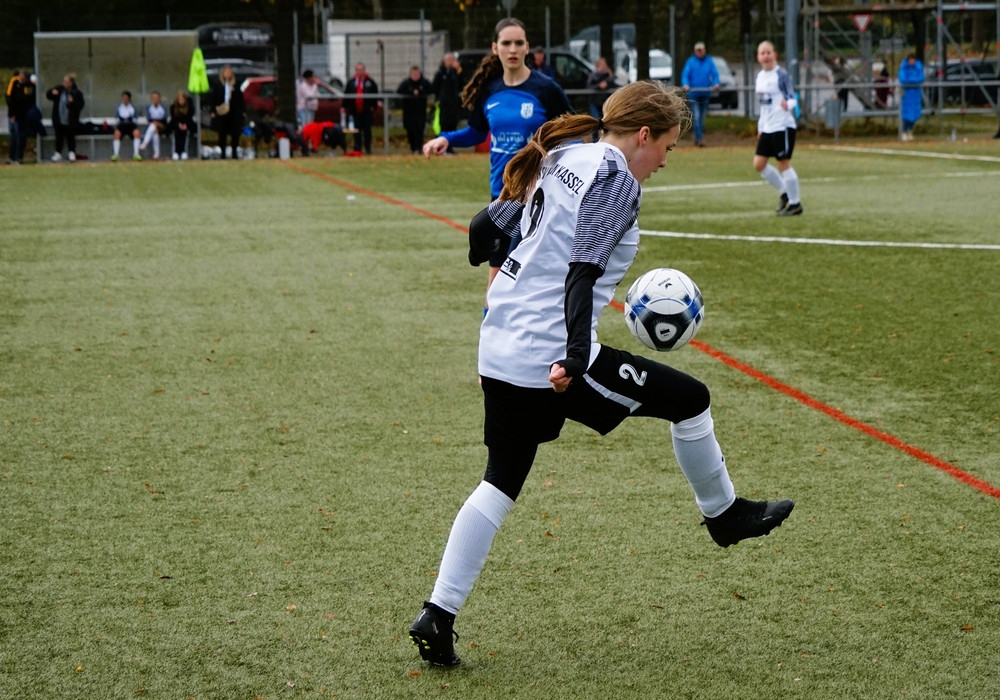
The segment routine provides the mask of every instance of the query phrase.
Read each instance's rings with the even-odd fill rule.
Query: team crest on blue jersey
[[[531,102],[522,103],[520,113],[523,119],[527,119],[531,118],[533,114],[534,110],[534,106]]]

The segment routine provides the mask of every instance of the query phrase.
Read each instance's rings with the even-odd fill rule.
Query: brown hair
[[[691,116],[686,97],[681,89],[654,81],[642,81],[626,85],[609,96],[603,107],[604,117],[600,120],[589,115],[564,115],[539,127],[529,142],[508,164],[504,173],[504,187],[499,199],[523,201],[536,179],[543,159],[553,148],[570,141],[591,140],[600,132],[625,135],[637,132],[644,126],[649,127],[651,138],[656,139],[675,127],[679,127],[682,134],[690,126]]]
[[[503,74],[503,65],[499,57],[492,52],[484,57],[480,65],[467,84],[461,95],[463,106],[471,110],[476,108],[476,103],[483,89],[487,83]],[[516,18],[504,18],[495,25],[494,44],[503,29],[514,26],[526,31],[524,24]]]

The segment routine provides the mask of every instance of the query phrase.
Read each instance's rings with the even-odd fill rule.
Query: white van
[[[649,50],[649,60],[650,64],[649,79],[667,82],[672,82],[673,72],[673,65],[671,56],[662,50],[654,48]],[[629,49],[625,51],[616,51],[616,64],[615,71],[616,79],[622,84],[637,81],[637,54],[635,49]]]

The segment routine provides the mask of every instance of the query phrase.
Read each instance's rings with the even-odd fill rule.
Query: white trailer
[[[329,54],[328,69],[330,82],[343,84],[352,77],[356,63],[364,63],[370,76],[378,83],[381,92],[394,92],[396,88],[408,75],[411,66],[420,65],[425,75],[430,80],[447,50],[447,31],[433,31],[431,22],[426,20],[373,20],[369,21],[329,20],[327,27],[327,42]]]

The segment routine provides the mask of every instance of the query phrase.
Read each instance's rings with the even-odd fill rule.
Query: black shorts
[[[505,448],[514,446],[535,445],[557,439],[566,419],[574,420],[604,435],[610,432],[629,416],[648,416],[676,422],[697,416],[709,407],[710,399],[707,387],[697,379],[670,367],[624,351],[602,346],[600,353],[585,375],[572,381],[567,391],[558,393],[551,389],[524,388],[486,377],[482,378],[485,406],[484,442],[489,447]]]
[[[138,125],[133,121],[119,121],[115,129],[123,136],[127,136],[132,137],[138,129]]]
[[[760,134],[757,141],[755,155],[762,156],[768,158],[772,157],[780,161],[790,160],[795,146],[796,132],[795,128],[787,128],[782,132],[766,133]]]

